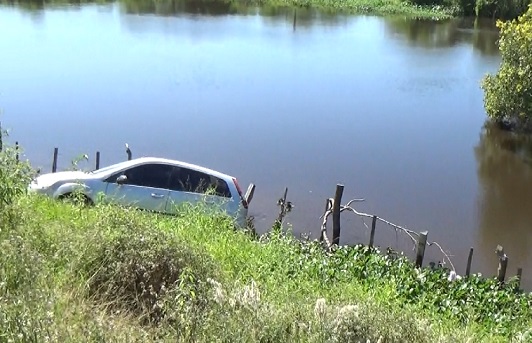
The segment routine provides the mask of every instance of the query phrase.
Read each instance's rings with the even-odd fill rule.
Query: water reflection
[[[185,14],[190,15],[216,16],[235,15],[256,15],[273,20],[277,22],[285,22],[293,25],[294,30],[300,27],[308,27],[323,23],[334,24],[345,21],[345,16],[339,13],[335,13],[325,12],[310,8],[299,8],[295,9],[291,7],[273,5],[269,4],[259,7],[242,2],[228,2],[213,0],[121,0],[120,3],[124,11],[129,14],[153,14],[163,16],[173,16]]]
[[[154,14],[162,16],[169,16],[179,14],[193,14],[210,15],[214,16],[219,15],[229,15],[242,13],[243,10],[247,11],[247,6],[242,6],[239,4],[230,2],[214,0],[195,0],[191,1],[175,0],[124,0],[120,2],[125,12],[131,14]]]
[[[41,10],[47,7],[62,6],[77,7],[86,3],[109,3],[118,2],[122,11],[128,14],[166,16],[189,15],[215,16],[238,15],[258,15],[277,24],[283,22],[292,26],[293,30],[320,25],[337,25],[345,23],[349,19],[345,14],[332,12],[325,12],[310,8],[292,8],[284,6],[268,5],[258,7],[242,2],[230,2],[215,0],[120,0],[116,1],[102,0],[95,1],[87,0],[0,0],[0,4],[15,6],[25,10],[36,11]],[[421,19],[415,20],[402,17],[385,17],[384,20],[387,33],[395,36],[399,35],[411,46],[426,48],[446,48],[455,46],[459,44],[470,44],[484,55],[498,55],[498,49],[496,43],[498,34],[493,21],[485,18],[460,18],[442,21],[427,20]]]
[[[61,7],[65,6],[74,7],[80,7],[85,4],[96,3],[102,4],[107,3],[112,3],[112,0],[96,0],[98,1],[90,0],[0,0],[0,5],[11,6],[30,11],[37,11],[52,7]]]
[[[526,270],[532,267],[531,255],[532,237],[532,211],[529,206],[532,202],[532,137],[522,136],[503,131],[492,125],[487,125],[482,132],[479,143],[475,150],[478,167],[477,169],[481,192],[479,196],[479,211],[480,225],[478,241],[481,247],[482,258],[488,261],[493,261],[493,266],[492,274],[495,270],[496,262],[494,251],[497,244],[503,245],[510,258],[510,274],[515,274],[516,267],[522,267]],[[524,275],[530,279],[531,275]]]
[[[301,8],[295,9],[282,6],[267,5],[262,7],[250,6],[245,3],[230,3],[213,0],[164,0],[160,1],[148,0],[122,0],[120,2],[125,12],[129,14],[154,14],[164,16],[173,16],[182,14],[214,16],[233,15],[258,15],[276,23],[283,22],[291,24],[294,30],[320,25],[338,25],[346,23],[349,17],[341,13],[325,12],[310,8]],[[395,36],[399,35],[411,46],[426,48],[447,48],[462,44],[470,44],[482,54],[495,56],[499,54],[496,42],[498,38],[498,32],[492,20],[483,18],[459,18],[450,20],[440,21],[417,19],[409,19],[402,17],[387,17],[383,19],[388,34]]]
[[[498,32],[495,27],[494,22],[488,19],[460,18],[442,21],[424,20],[420,19],[414,20],[402,18],[387,18],[386,23],[387,29],[390,34],[401,35],[412,46],[426,48],[447,48],[466,43],[471,44],[483,54],[490,55],[498,55],[498,48],[496,43],[498,36]]]

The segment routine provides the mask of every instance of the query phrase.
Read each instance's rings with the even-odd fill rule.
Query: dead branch
[[[437,246],[442,253],[444,257],[444,261],[446,259],[449,263],[453,271],[457,271],[456,270],[453,263],[452,262],[449,255],[446,253],[439,243],[435,242],[431,242],[426,244],[429,246],[430,246],[434,245]]]
[[[396,233],[398,229],[406,234],[407,234],[414,244],[417,244],[417,240],[413,237],[415,236],[419,237],[419,233],[416,232],[390,222],[384,219],[377,216],[376,219],[390,226],[396,230]],[[351,205],[353,202],[358,201],[363,201],[363,199],[353,199],[346,204],[348,205],[342,206],[341,211],[347,210],[361,217],[366,217],[371,218],[374,216],[369,214],[357,211]],[[369,229],[367,225],[364,226]]]
[[[319,218],[323,218],[320,235],[320,241],[325,241],[326,247],[326,248],[330,250],[331,244],[327,236],[327,230],[326,226],[328,218],[332,213],[332,199],[327,199],[326,202],[325,213]]]
[[[329,217],[333,212],[333,205],[334,199],[332,198],[327,199],[324,214],[319,219],[323,218],[320,236],[322,241],[325,241],[327,248],[330,250],[331,244],[327,236],[327,221]],[[414,250],[418,243],[419,233],[401,226],[393,223],[377,216],[374,217],[379,221],[391,227],[397,232],[399,231],[405,233],[412,241],[414,245]],[[360,217],[365,227],[369,230],[368,225],[364,222],[364,217],[373,218],[374,216],[363,212],[360,212],[351,206],[355,202],[361,202],[365,199],[352,199],[347,204],[340,207],[340,212],[346,211],[351,212]],[[434,245],[439,248],[444,258],[444,262],[446,259],[454,272],[455,268],[450,257],[444,250],[438,242],[427,243],[429,246]]]

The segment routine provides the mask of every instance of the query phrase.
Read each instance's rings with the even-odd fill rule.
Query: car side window
[[[174,167],[174,171],[172,174],[169,187],[172,190],[204,194],[212,190],[213,194],[226,197],[231,197],[230,191],[225,181],[210,175],[201,172],[186,168]]]
[[[143,164],[145,165],[136,166],[114,175],[112,181],[115,182],[117,177],[124,174],[127,178],[126,184],[138,186],[158,188],[168,188],[169,181],[172,170],[172,166],[161,164]]]
[[[226,182],[223,180],[219,178],[212,176],[211,177],[211,183],[216,195],[225,197],[230,198],[231,198],[231,193],[229,188]]]

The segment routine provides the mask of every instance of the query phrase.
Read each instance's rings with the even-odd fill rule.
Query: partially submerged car
[[[97,203],[101,201],[152,211],[171,214],[175,214],[178,210],[178,205],[184,203],[205,203],[210,206],[217,207],[235,219],[236,225],[245,226],[248,210],[248,201],[244,198],[236,178],[207,168],[175,160],[151,157],[143,157],[112,165],[92,172],[72,171],[44,174],[39,176],[30,183],[29,190],[37,192],[58,199],[78,194],[88,203]]]

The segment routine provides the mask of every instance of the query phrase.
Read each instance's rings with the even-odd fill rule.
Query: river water
[[[503,245],[509,257],[509,274],[514,276],[518,266],[524,269],[523,282],[527,288],[532,288],[532,211],[527,208],[532,202],[532,143],[486,126],[480,80],[487,73],[496,71],[500,62],[496,44],[497,34],[493,24],[468,20],[426,21],[401,18],[323,14],[314,10],[269,7],[258,9],[213,2],[153,1],[127,0],[119,3],[44,6],[39,2],[23,2],[17,5],[0,5],[0,102],[2,126],[11,130],[10,141],[19,141],[33,164],[49,172],[53,148],[59,147],[59,168],[67,168],[71,160],[87,152],[91,160],[78,163],[81,168],[93,168],[95,151],[102,151],[102,166],[125,159],[124,143],[131,145],[134,156],[157,155],[197,163],[237,176],[242,186],[254,181],[258,187],[250,209],[259,232],[269,228],[278,214],[277,201],[288,186],[288,199],[296,206],[286,219],[295,234],[308,233],[317,238],[326,197],[332,197],[337,183],[345,184],[344,203],[353,198],[366,199],[355,207],[417,231],[429,230],[429,241],[436,241],[449,253],[458,272],[463,274],[470,246],[474,248],[473,271],[493,276],[497,268],[496,245]],[[342,243],[368,243],[369,232],[361,220],[347,212],[342,215]],[[380,223],[377,227],[376,243],[412,254],[413,245],[406,236]],[[442,261],[442,253],[434,245],[427,248],[427,260]]]

